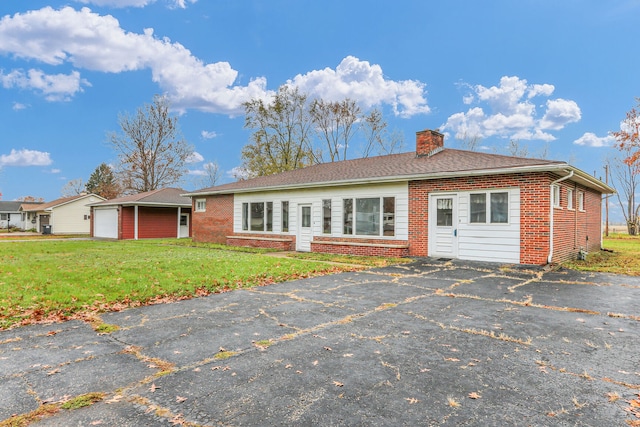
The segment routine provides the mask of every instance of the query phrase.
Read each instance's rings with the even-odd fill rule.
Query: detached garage
[[[168,238],[185,238],[191,236],[191,199],[180,195],[185,191],[178,188],[165,188],[114,199],[91,205],[92,213],[91,236],[96,238],[125,239]]]

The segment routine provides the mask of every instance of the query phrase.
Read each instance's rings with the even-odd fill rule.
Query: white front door
[[[457,216],[457,194],[447,194],[445,195],[431,195],[429,201],[429,232],[428,236],[429,248],[429,256],[457,257],[458,253],[457,225],[458,221]]]
[[[180,218],[179,234],[179,238],[185,238],[189,237],[189,214],[187,213],[181,213]]]
[[[309,252],[311,249],[312,231],[311,204],[300,204],[298,207],[298,228],[296,250],[305,252]]]

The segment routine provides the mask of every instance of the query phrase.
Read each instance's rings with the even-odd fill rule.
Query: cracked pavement
[[[32,424],[40,426],[299,425],[582,425],[640,425],[640,278],[616,275],[433,259],[420,259],[408,264],[312,278],[218,294],[200,298],[103,314],[102,321],[120,329],[108,334],[97,334],[88,323],[78,321],[24,327],[0,332],[0,420],[34,411],[46,404],[57,404],[94,391],[104,393],[103,400],[81,409],[63,410]]]

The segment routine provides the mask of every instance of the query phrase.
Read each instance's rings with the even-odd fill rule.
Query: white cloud
[[[19,70],[15,70],[7,74],[0,71],[0,82],[4,88],[10,88],[15,87],[23,89],[32,89],[37,91],[44,95],[46,100],[51,101],[68,101],[77,93],[83,91],[82,86],[90,86],[90,82],[80,78],[80,73],[76,71],[72,71],[69,75],[63,74],[48,75],[40,70],[31,69],[26,72]]]
[[[348,98],[355,100],[365,108],[381,104],[388,104],[392,106],[396,115],[403,117],[409,117],[430,112],[426,99],[425,84],[414,80],[395,81],[386,79],[380,66],[376,64],[372,65],[353,56],[346,56],[334,70],[330,68],[311,71],[303,75],[299,74],[287,83],[298,87],[304,92],[312,96],[318,96],[329,101],[336,101]]]
[[[217,137],[218,136],[216,132],[214,131],[208,131],[205,130],[201,131],[201,137],[205,139],[212,139]]]
[[[61,173],[61,170],[60,169],[52,168],[50,171],[50,173],[55,174]]]
[[[119,21],[111,15],[100,15],[87,8],[79,10],[67,7],[56,10],[50,7],[37,10],[5,16],[0,19],[0,54],[8,54],[18,58],[38,61],[53,66],[69,64],[77,68],[108,73],[150,69],[152,78],[169,98],[174,109],[181,112],[191,109],[234,116],[244,114],[243,103],[254,98],[267,100],[274,95],[274,91],[267,90],[266,77],[253,77],[245,86],[235,85],[239,73],[227,62],[204,63],[181,44],[168,39],[155,37],[153,29],[149,28],[140,33],[126,32],[120,25]],[[356,100],[364,108],[382,104],[391,105],[396,115],[406,117],[429,112],[424,83],[413,80],[396,81],[385,78],[381,67],[348,55],[335,69],[327,68],[297,75],[288,82],[299,87],[312,96],[319,96],[327,100],[340,100],[346,97]],[[82,84],[88,85],[74,70],[67,82],[67,91],[80,91]],[[132,4],[135,0],[92,0],[93,5],[97,2],[122,5]],[[70,93],[53,91],[54,81],[47,86],[52,92],[43,94],[50,97]],[[189,0],[172,0],[177,7],[184,7]]]
[[[93,4],[97,6],[104,6],[117,8],[134,7],[143,7],[155,2],[157,0],[75,0],[84,4]]]
[[[201,162],[205,159],[204,158],[200,153],[194,151],[185,161],[187,163],[196,163]]]
[[[537,84],[529,85],[526,80],[515,76],[505,76],[500,79],[499,85],[490,87],[465,85],[472,93],[463,95],[463,102],[471,107],[467,112],[461,112],[451,115],[440,129],[452,132],[456,138],[463,139],[470,136],[476,136],[481,138],[496,137],[530,140],[550,141],[555,139],[549,130],[562,130],[567,124],[579,121],[581,117],[580,109],[575,101],[558,98],[547,100],[545,105],[541,107],[544,112],[541,119],[532,99],[536,97],[550,97],[556,88],[549,84]],[[473,105],[475,103],[483,106]]]
[[[84,4],[93,4],[99,6],[103,6],[116,8],[137,7],[144,7],[151,4],[156,2],[156,0],[75,0]],[[198,0],[166,0],[170,7],[185,8],[187,3],[194,3]]]
[[[611,146],[614,142],[615,138],[609,135],[604,137],[599,137],[595,134],[590,132],[586,132],[585,134],[573,142],[574,144],[582,146],[593,147],[607,147]]]
[[[22,103],[16,102],[15,101],[12,108],[17,111],[22,110],[28,108],[28,105]]]
[[[49,154],[51,153],[25,149],[19,150],[12,149],[10,154],[4,154],[0,155],[0,166],[43,166],[50,165],[52,161]]]

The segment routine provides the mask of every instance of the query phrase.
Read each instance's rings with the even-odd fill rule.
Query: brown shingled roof
[[[180,195],[185,193],[185,190],[178,188],[164,188],[146,192],[130,195],[93,204],[92,206],[121,205],[158,205],[191,207],[191,199]]]
[[[426,179],[449,175],[459,175],[463,174],[476,175],[498,171],[503,172],[527,168],[558,169],[568,165],[564,162],[508,156],[453,149],[443,149],[434,155],[418,157],[412,152],[342,161],[315,165],[304,168],[203,189],[187,194],[191,196],[213,193],[228,193],[275,188],[293,188],[310,185],[334,185],[344,183],[370,181],[382,181],[412,179]]]

